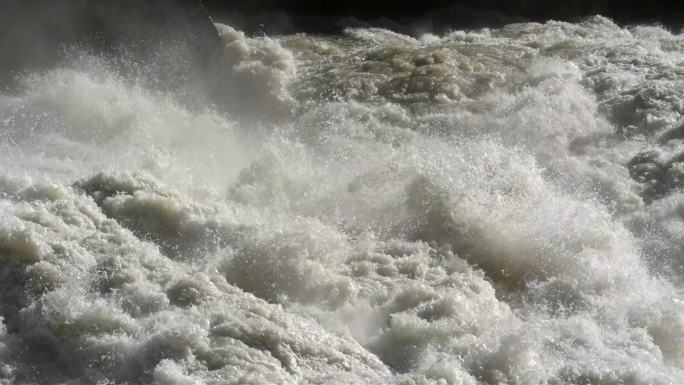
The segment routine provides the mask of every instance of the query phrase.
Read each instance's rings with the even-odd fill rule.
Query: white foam
[[[337,37],[301,35],[251,38],[229,26],[217,25],[225,50],[216,74],[220,107],[187,107],[175,95],[147,89],[134,75],[118,75],[98,60],[86,59],[23,79],[21,90],[0,100],[0,383],[134,383],[185,384],[245,383],[570,384],[676,384],[684,381],[684,304],[682,300],[682,241],[681,148],[683,39],[658,27],[622,28],[599,16],[577,23],[530,23],[416,39],[380,29],[352,29]]]

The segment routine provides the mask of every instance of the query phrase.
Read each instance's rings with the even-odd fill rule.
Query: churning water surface
[[[252,38],[226,25],[216,24],[225,50],[215,74],[222,103],[204,103],[181,92],[150,86],[149,69],[123,73],[105,59],[75,53],[70,63],[21,77],[19,91],[0,96],[0,383],[7,384],[551,384],[683,384],[684,375],[684,37],[655,26],[620,27],[600,16],[575,24],[552,22],[412,37],[375,28],[347,29],[342,36],[295,35]]]

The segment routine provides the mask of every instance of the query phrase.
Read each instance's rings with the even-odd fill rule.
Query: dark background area
[[[12,88],[15,76],[37,69],[50,67],[62,61],[71,59],[67,51],[71,47],[95,54],[101,54],[143,62],[177,51],[179,59],[169,63],[165,71],[169,72],[169,77],[181,77],[181,72],[196,68],[208,67],[220,45],[217,33],[200,0],[0,0],[0,88]]]
[[[641,23],[658,23],[677,31],[681,30],[684,19],[684,0],[466,0],[415,0],[409,1],[371,0],[203,0],[208,12],[215,18],[228,20],[250,32],[262,30],[276,32],[312,32],[335,33],[339,28],[339,18],[355,18],[362,21],[383,19],[391,23],[405,24],[421,18],[428,19],[431,26],[438,30],[452,28],[495,27],[509,22],[559,20],[574,21],[590,15],[600,14],[611,18],[620,24]]]

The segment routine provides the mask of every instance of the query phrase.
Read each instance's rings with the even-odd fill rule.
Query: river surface
[[[340,36],[297,35],[250,37],[228,25],[216,24],[225,50],[209,81],[192,87],[168,85],[161,65],[135,66],[73,50],[69,62],[20,77],[18,91],[0,94],[0,384],[361,384],[680,385],[684,383],[684,36],[656,26],[620,27],[599,15],[575,24],[558,22],[513,24],[501,28],[408,36],[377,28],[349,28]]]

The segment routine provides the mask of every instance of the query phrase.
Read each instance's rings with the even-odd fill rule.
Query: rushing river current
[[[558,22],[515,24],[500,28],[409,36],[377,28],[349,28],[340,36],[297,35],[250,37],[228,25],[216,24],[225,50],[213,74],[211,98],[201,96],[207,84],[190,87],[164,86],[163,67],[130,65],[73,50],[72,61],[19,77],[18,89],[0,96],[0,384],[361,384],[680,385],[684,383],[684,37],[657,26],[621,27],[599,16],[574,24]]]

